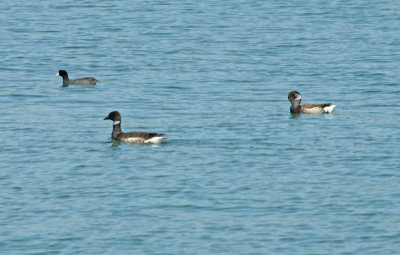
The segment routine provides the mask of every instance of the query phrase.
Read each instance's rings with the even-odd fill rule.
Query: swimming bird
[[[301,113],[316,114],[327,113],[331,113],[336,106],[336,105],[328,103],[329,104],[308,104],[300,105],[301,99],[301,94],[297,91],[291,91],[288,95],[288,99],[291,103],[290,112],[293,113]]]
[[[97,80],[93,77],[88,77],[73,79],[69,79],[67,71],[63,70],[59,70],[57,74],[57,76],[62,76],[63,80],[63,87],[65,87],[69,85],[69,84],[80,85],[94,85],[100,80]]]
[[[160,143],[168,137],[163,134],[155,133],[150,133],[139,131],[130,132],[126,133],[122,132],[121,127],[121,116],[119,112],[117,111],[112,111],[114,112],[110,112],[108,116],[103,119],[106,120],[112,120],[113,124],[112,139],[122,141],[128,143]]]

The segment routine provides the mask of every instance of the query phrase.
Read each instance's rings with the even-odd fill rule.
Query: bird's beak
[[[103,119],[106,120],[110,119],[108,116]]]

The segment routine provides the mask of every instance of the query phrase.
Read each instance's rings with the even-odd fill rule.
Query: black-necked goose
[[[301,101],[301,95],[299,92],[295,91],[291,91],[288,95],[288,99],[291,103],[290,112],[293,113],[301,113],[316,114],[327,113],[331,113],[336,106],[336,105],[328,103],[329,104],[308,104],[300,105]]]
[[[59,70],[57,74],[57,76],[62,76],[63,80],[63,85],[64,87],[70,85],[68,84],[81,85],[94,85],[100,80],[98,80],[93,77],[88,77],[73,79],[69,79],[67,71],[63,70]]]
[[[160,143],[168,137],[163,134],[155,133],[150,133],[139,131],[130,132],[126,133],[122,132],[121,127],[121,116],[119,112],[118,111],[114,111],[109,113],[109,115],[103,120],[108,120],[108,119],[113,121],[113,127],[112,138],[116,140],[122,141],[128,143]]]

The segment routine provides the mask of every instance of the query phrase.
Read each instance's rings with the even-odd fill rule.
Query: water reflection
[[[299,113],[291,113],[291,117],[289,118],[295,118],[293,119],[299,118],[301,114]]]
[[[112,140],[112,147],[116,147],[115,148],[121,145],[122,142],[117,140]]]
[[[110,145],[114,148],[115,148],[119,147],[122,143],[125,144],[132,146],[136,146],[151,147],[160,147],[160,144],[148,143],[124,143],[121,141],[116,140],[112,140],[112,145]]]
[[[322,117],[326,119],[332,119],[334,118],[334,114],[325,114],[321,113],[323,114],[305,114],[308,116],[318,116]],[[295,119],[300,118],[302,114],[298,113],[291,113],[291,114],[290,118]]]

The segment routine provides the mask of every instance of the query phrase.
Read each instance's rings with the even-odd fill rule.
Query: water
[[[400,6],[398,1],[322,1],[293,2],[244,0],[240,1],[43,1],[1,1],[0,6],[0,110],[1,114],[0,131],[0,250],[2,254],[396,254],[400,250],[399,133],[399,86]],[[169,141],[157,147],[111,143],[112,123],[102,119],[113,110],[121,111],[123,131],[140,130],[167,133]],[[337,107],[332,115],[292,117],[289,113],[287,92],[297,90],[303,94],[303,103],[335,103]],[[93,76],[102,81],[95,86],[61,88],[61,78],[54,76],[60,68],[67,70],[71,78]]]

